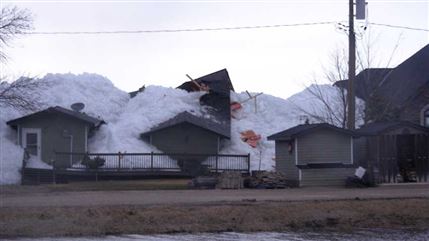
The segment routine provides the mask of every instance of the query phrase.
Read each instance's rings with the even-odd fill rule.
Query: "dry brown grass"
[[[392,199],[390,200],[366,200],[332,201],[276,202],[247,202],[196,204],[184,204],[149,206],[120,206],[80,207],[4,208],[0,209],[0,238],[23,236],[37,237],[44,236],[90,236],[131,233],[138,234],[188,232],[209,232],[232,231],[243,232],[266,231],[281,231],[307,229],[318,229],[342,231],[350,231],[357,228],[406,228],[429,229],[429,199]]]

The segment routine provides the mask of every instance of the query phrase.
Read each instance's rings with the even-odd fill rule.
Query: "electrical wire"
[[[393,28],[404,29],[410,30],[421,31],[429,32],[429,29],[419,28],[405,26],[393,25],[389,24],[375,23],[371,22],[368,24],[376,26],[381,26]]]
[[[324,22],[312,22],[306,23],[286,24],[266,25],[244,26],[227,27],[207,28],[199,28],[177,29],[171,29],[149,30],[125,30],[103,31],[37,31],[22,33],[29,35],[68,35],[97,34],[131,34],[154,33],[166,33],[189,32],[214,31],[244,30],[249,29],[255,29],[278,28],[287,27],[306,26],[321,25],[334,24],[338,22],[332,21],[326,21]]]
[[[124,30],[102,31],[36,31],[22,33],[28,35],[87,35],[110,34],[139,34],[162,33],[169,33],[192,32],[215,31],[247,30],[252,29],[282,28],[285,27],[312,26],[317,25],[340,24],[345,21],[327,21],[323,22],[315,22],[303,23],[287,24],[265,25],[243,26],[227,27],[205,28],[198,28],[176,29],[169,29],[147,30]],[[403,26],[387,24],[379,23],[369,22],[366,24],[370,25],[409,30],[418,31],[422,31],[429,32],[429,29],[411,27],[407,26]],[[342,27],[346,27],[345,25]]]

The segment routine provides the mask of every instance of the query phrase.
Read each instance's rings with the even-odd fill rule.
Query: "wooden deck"
[[[217,174],[226,171],[236,171],[246,175],[250,173],[250,155],[226,155],[216,154],[212,155],[206,154],[175,154],[153,153],[128,153],[124,154],[120,153],[56,153],[56,159],[52,169],[42,169],[25,167],[24,163],[22,170],[22,184],[61,183],[66,183],[72,181],[124,180],[139,179],[162,178],[190,178],[196,175],[197,171],[188,166],[189,163],[199,163],[204,167],[205,173]],[[103,159],[104,163],[100,167],[94,168],[83,165],[83,160],[93,160],[95,159]],[[64,167],[64,160],[70,160],[69,167]],[[60,163],[62,165],[55,165]]]

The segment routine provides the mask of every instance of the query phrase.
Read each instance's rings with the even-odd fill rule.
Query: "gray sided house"
[[[281,132],[269,136],[267,139],[275,141],[275,154],[276,170],[285,173],[291,185],[298,186],[315,186],[338,185],[344,185],[347,177],[354,175],[354,158],[353,149],[354,133],[345,129],[338,128],[328,124],[323,123],[321,124],[309,124],[299,125]]]
[[[46,163],[51,164],[55,157],[55,152],[71,152],[82,153],[87,152],[87,143],[88,138],[104,121],[87,115],[83,113],[56,106],[32,114],[8,121],[7,124],[17,130],[18,144],[27,150],[30,156]],[[55,165],[58,167],[69,167],[72,162],[76,162],[79,160],[72,160],[72,156],[65,156],[60,159],[57,159]]]
[[[221,139],[230,139],[230,133],[229,126],[224,125],[205,118],[196,116],[188,112],[183,112],[172,118],[158,125],[147,132],[141,134],[142,139],[153,145],[162,151],[166,153],[195,154],[216,154],[219,152]]]
[[[391,121],[408,121],[425,126],[429,127],[429,73],[428,69],[429,63],[429,45],[427,45],[394,68],[373,68],[365,69],[357,75],[354,83],[356,96],[365,101],[365,115],[368,122]],[[348,84],[348,80],[343,80],[335,83],[335,85],[341,88],[347,89]]]

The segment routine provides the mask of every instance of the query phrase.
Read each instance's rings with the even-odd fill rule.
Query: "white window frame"
[[[36,158],[41,161],[42,144],[41,139],[41,129],[39,128],[22,128],[22,147],[25,148],[27,144],[27,138],[26,134],[29,133],[36,133],[37,135],[37,149],[38,149]]]

